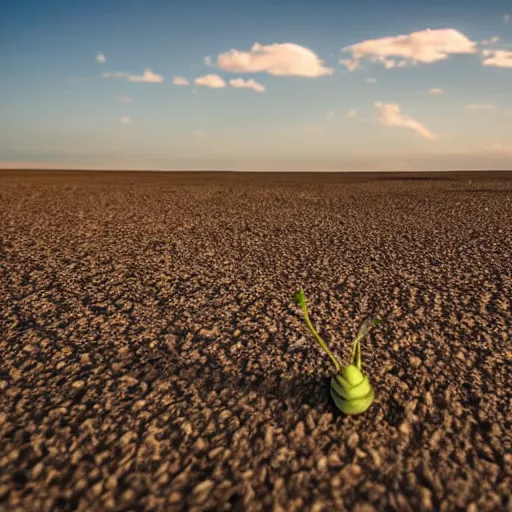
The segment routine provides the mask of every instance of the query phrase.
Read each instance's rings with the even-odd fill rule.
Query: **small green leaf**
[[[296,293],[293,298],[294,302],[298,305],[303,309],[304,309],[305,305],[305,294],[301,287]]]

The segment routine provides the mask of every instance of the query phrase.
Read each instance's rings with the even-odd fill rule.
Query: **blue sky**
[[[508,0],[421,1],[331,0],[276,2],[149,0],[72,1],[56,0],[37,1],[17,0],[4,3],[0,25],[2,45],[2,77],[0,101],[0,165],[97,168],[342,170],[373,169],[406,170],[465,168],[512,168],[512,2]]]

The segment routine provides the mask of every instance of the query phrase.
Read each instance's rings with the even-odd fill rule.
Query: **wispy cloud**
[[[511,15],[509,13],[505,13],[503,17],[503,19],[504,23],[508,25],[510,23],[511,19]]]
[[[434,139],[437,137],[419,122],[405,115],[401,114],[401,108],[396,104],[389,104],[381,102],[375,102],[374,105],[378,113],[380,123],[389,126],[398,126],[410,129],[418,133],[428,139]]]
[[[124,124],[127,124],[132,122],[131,118],[127,116],[123,116],[120,118],[120,122]]]
[[[100,53],[96,55],[96,61],[100,63],[105,63],[107,59],[103,53]]]
[[[335,112],[331,110],[326,113],[325,117],[327,121],[331,121],[335,116]]]
[[[489,44],[494,44],[500,41],[500,40],[499,36],[493,36],[489,39],[484,39],[480,41],[480,44],[484,46],[491,45]]]
[[[144,70],[143,76],[135,75],[123,72],[117,72],[113,73],[111,72],[107,73],[103,73],[103,78],[113,78],[124,79],[130,82],[160,83],[161,83],[165,80],[161,75],[154,73],[151,69],[148,68]]]
[[[498,142],[485,146],[483,146],[482,149],[487,152],[507,155],[511,155],[512,157],[512,145],[505,145],[499,142]]]
[[[210,88],[222,88],[226,87],[226,83],[219,75],[213,74],[208,74],[203,76],[202,76],[195,79],[195,83],[198,85]]]
[[[480,111],[493,110],[497,108],[494,104],[469,104],[464,106],[464,108],[471,111]]]
[[[485,57],[482,63],[484,66],[488,66],[504,68],[512,68],[512,51],[502,50],[494,50],[486,49],[482,51],[482,55]]]
[[[212,66],[213,64],[213,62],[211,56],[205,56],[203,60],[204,64],[207,66]]]
[[[359,61],[363,58],[368,58],[372,62],[379,62],[389,69],[396,67],[404,67],[408,62],[417,63],[431,63],[446,59],[452,54],[465,54],[476,53],[476,43],[471,41],[463,34],[452,28],[431,30],[427,29],[407,34],[363,41],[343,48],[342,51],[352,53],[352,59],[343,59],[339,61],[352,71],[359,67]]]
[[[372,84],[377,82],[377,79],[372,77],[370,77],[365,79],[365,82],[368,83]]]
[[[257,92],[265,92],[265,86],[259,83],[252,79],[245,80],[241,78],[236,78],[238,79],[233,79],[229,81],[230,85],[235,88],[246,88],[251,89]]]
[[[175,76],[172,80],[172,83],[177,86],[185,86],[189,85],[189,83],[188,79],[179,76]]]
[[[353,72],[360,68],[360,64],[359,60],[355,59],[340,59],[340,64],[344,65],[347,69],[349,72]]]
[[[219,54],[217,58],[217,65],[220,69],[230,72],[251,73],[264,72],[276,76],[287,76],[318,77],[332,74],[334,70],[323,65],[323,61],[312,51],[299,45],[291,43],[277,43],[266,45],[255,43],[249,51],[241,51],[233,49],[227,52]]]
[[[130,96],[120,96],[116,98],[117,101],[121,103],[129,103],[133,102],[133,98]]]
[[[439,95],[444,93],[444,90],[441,88],[430,88],[428,92],[433,95]]]
[[[347,113],[346,117],[349,119],[355,119],[357,115],[357,111],[356,109],[352,109]]]

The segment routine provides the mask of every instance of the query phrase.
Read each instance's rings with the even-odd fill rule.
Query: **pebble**
[[[317,468],[319,472],[325,472],[327,469],[328,465],[328,461],[327,457],[322,457],[318,460],[317,464]]]
[[[214,482],[211,480],[205,480],[193,488],[191,500],[194,504],[200,504],[204,502],[208,496],[210,492],[214,486]]]
[[[359,440],[359,435],[355,432],[349,436],[347,443],[347,446],[352,450],[353,450],[358,446]]]
[[[171,504],[175,504],[179,503],[182,499],[182,495],[181,493],[177,491],[172,491],[169,497],[169,503]]]
[[[194,446],[196,450],[202,451],[206,449],[207,447],[207,445],[204,439],[200,437],[195,441]]]
[[[44,468],[44,464],[42,462],[38,462],[32,469],[31,474],[32,479],[37,480],[42,473]]]
[[[116,489],[118,484],[118,480],[116,476],[114,475],[110,475],[107,479],[105,484],[105,488],[109,490],[111,490]]]
[[[417,368],[421,366],[422,365],[422,361],[419,357],[415,356],[411,356],[409,360],[411,366],[412,366],[415,368]]]
[[[134,501],[136,497],[136,494],[133,489],[127,489],[122,493],[121,497],[121,501],[125,503],[130,503]]]

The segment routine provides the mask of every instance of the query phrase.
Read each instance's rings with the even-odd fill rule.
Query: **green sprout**
[[[353,342],[351,356],[351,363],[342,368],[341,364],[315,330],[310,320],[306,303],[306,298],[304,292],[301,287],[293,297],[294,301],[303,311],[306,323],[319,345],[329,356],[335,367],[336,375],[331,378],[331,382],[330,393],[337,407],[346,414],[351,415],[355,415],[360,414],[366,411],[374,401],[374,391],[366,375],[364,375],[361,369],[361,349],[360,345],[361,341],[368,333],[371,327],[377,325],[382,321],[378,318],[371,320],[366,320],[360,328],[358,334]]]

